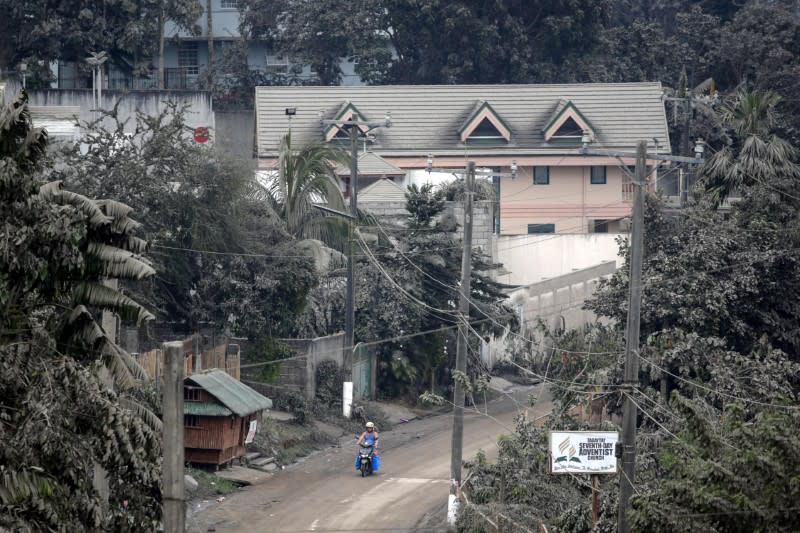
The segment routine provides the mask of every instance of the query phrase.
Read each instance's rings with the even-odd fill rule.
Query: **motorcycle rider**
[[[373,445],[373,452],[377,457],[378,453],[378,443],[379,437],[378,433],[375,429],[374,423],[370,421],[366,423],[366,429],[360,436],[357,442],[359,446],[363,443],[366,445]]]

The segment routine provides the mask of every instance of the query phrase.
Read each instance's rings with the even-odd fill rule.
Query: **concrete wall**
[[[479,248],[485,253],[491,256],[493,248],[493,211],[494,205],[492,201],[478,201],[473,203],[473,246]],[[457,234],[459,239],[463,238],[464,207],[462,202],[446,202],[446,212],[453,216],[458,224]]]
[[[595,321],[596,317],[592,312],[582,309],[583,304],[594,292],[601,279],[611,276],[617,268],[615,261],[608,261],[592,267],[575,271],[568,274],[517,289],[509,295],[509,302],[518,312],[524,327],[529,327],[541,320],[552,330],[567,330],[579,328]]]
[[[508,303],[517,313],[521,323],[521,334],[535,345],[539,344],[543,339],[538,327],[541,322],[551,332],[581,329],[599,320],[593,312],[583,309],[584,302],[593,295],[601,279],[610,277],[617,269],[617,262],[608,261],[588,268],[579,270],[541,282],[522,287],[510,293]],[[490,367],[506,357],[506,344],[508,334],[490,341],[484,360]]]
[[[155,116],[166,107],[166,101],[174,101],[187,104],[188,108],[186,116],[187,125],[191,128],[202,126],[211,128],[213,137],[215,126],[215,115],[213,110],[211,94],[203,91],[135,91],[131,92],[110,90],[103,90],[100,108],[112,109],[120,99],[119,110],[121,120],[130,119],[126,127],[126,131],[133,131],[135,127],[135,119],[137,111],[150,116]],[[43,89],[29,91],[30,106],[78,106],[80,110],[80,122],[89,122],[94,119],[92,89]],[[19,87],[14,81],[7,85],[4,97],[4,105],[13,99]],[[110,128],[113,124],[109,119],[104,124]]]
[[[515,285],[526,285],[570,273],[574,270],[586,268],[608,261],[615,261],[618,267],[622,265],[623,260],[618,254],[619,247],[615,239],[620,236],[627,238],[627,234],[595,233],[591,234],[497,236],[494,256],[498,262],[502,263],[507,273],[498,275],[498,281]]]
[[[408,215],[405,201],[399,202],[368,202],[359,200],[359,209],[362,209],[382,219],[386,219],[394,223],[405,224],[405,220]]]
[[[478,201],[473,204],[473,244],[488,254],[492,255],[493,245],[493,201]],[[404,202],[359,202],[359,208],[379,217],[392,223],[405,225],[408,214]],[[456,232],[458,240],[463,238],[464,209],[462,202],[450,201],[445,203],[445,209],[440,217],[452,217],[458,225]]]
[[[320,363],[327,360],[335,361],[340,366],[343,362],[343,332],[333,335],[312,339],[280,339],[290,347],[295,354],[305,357],[284,362],[280,364],[279,375],[274,384],[276,388],[289,388],[304,392],[305,397],[309,400],[313,400],[316,392],[316,371]]]
[[[255,119],[253,111],[238,111],[224,112],[216,111],[215,116],[216,128],[215,143],[217,148],[234,157],[249,160],[254,158],[254,125]]]

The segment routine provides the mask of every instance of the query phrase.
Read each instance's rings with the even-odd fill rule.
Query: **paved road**
[[[443,531],[447,498],[451,439],[451,416],[442,415],[404,424],[381,434],[382,463],[380,471],[363,480],[352,464],[356,449],[352,438],[342,438],[341,448],[330,448],[282,471],[263,484],[249,487],[229,497],[221,504],[213,502],[205,509],[193,513],[187,524],[189,531],[203,533],[210,531],[230,533],[257,532],[282,533],[305,532],[376,532]],[[536,391],[536,387],[518,387],[511,396],[488,403],[488,416],[466,411],[464,431],[464,458],[471,458],[480,448],[490,456],[496,454],[496,436],[513,431],[513,418],[524,405],[528,394]],[[528,416],[540,416],[550,411],[550,401],[541,401],[529,410]]]

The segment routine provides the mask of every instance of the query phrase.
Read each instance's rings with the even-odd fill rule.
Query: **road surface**
[[[186,529],[193,533],[215,531],[220,533],[371,532],[443,531],[449,480],[452,416],[440,415],[400,425],[391,431],[380,432],[381,469],[370,477],[362,478],[354,468],[355,438],[341,438],[341,447],[324,450],[280,472],[262,484],[249,487],[228,497],[221,504],[212,500],[206,508],[192,510]],[[515,387],[512,393],[488,404],[488,416],[467,410],[464,419],[464,459],[472,458],[480,448],[491,457],[496,455],[498,434],[513,432],[515,415],[525,406],[528,393],[538,394],[538,387]],[[528,408],[528,417],[537,417],[550,412],[551,403],[544,393],[535,408]]]

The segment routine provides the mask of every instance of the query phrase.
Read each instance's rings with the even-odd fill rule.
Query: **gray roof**
[[[241,417],[257,412],[272,408],[272,401],[251,388],[232,377],[222,370],[212,369],[188,376],[185,381],[193,383],[206,391],[233,413]]]
[[[660,147],[670,151],[668,130],[660,82],[612,84],[492,85],[455,85],[256,87],[257,146],[259,157],[275,157],[281,137],[288,130],[290,117],[285,115],[285,108],[296,107],[296,115],[290,118],[294,142],[305,143],[323,139],[318,114],[321,109],[326,119],[333,118],[348,100],[369,120],[380,122],[388,111],[392,116],[392,127],[372,130],[375,140],[370,149],[384,156],[423,155],[430,152],[436,155],[464,155],[465,149],[471,154],[549,154],[574,153],[576,148],[545,142],[542,130],[562,102],[568,100],[593,124],[596,136],[595,148],[634,149],[638,141],[657,139]],[[487,101],[511,130],[511,141],[500,145],[465,145],[458,137],[458,131],[480,100]]]
[[[29,106],[30,113],[33,125],[45,129],[51,138],[60,139],[77,140],[79,134],[78,119],[80,115],[80,106]]]
[[[392,164],[373,152],[362,152],[358,158],[358,176],[404,176],[406,172]],[[349,165],[339,165],[335,171],[338,176],[350,176],[350,169]]]
[[[359,202],[363,203],[378,202],[406,202],[405,190],[390,179],[381,179],[359,191],[358,196]]]

